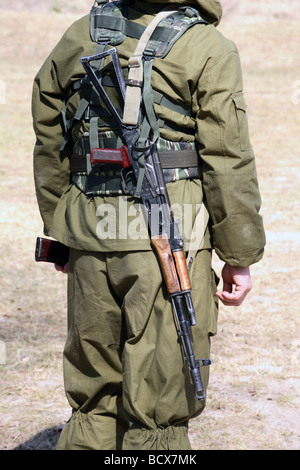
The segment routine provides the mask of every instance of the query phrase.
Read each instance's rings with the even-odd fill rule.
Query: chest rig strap
[[[130,125],[137,125],[139,120],[141,105],[144,112],[141,124],[141,133],[136,145],[136,149],[139,153],[140,172],[137,186],[136,195],[139,195],[145,171],[144,167],[145,149],[145,142],[149,140],[155,144],[159,137],[159,121],[154,108],[154,94],[151,84],[151,79],[153,60],[157,57],[162,58],[167,54],[172,46],[182,35],[189,27],[199,22],[206,23],[200,16],[197,10],[190,8],[171,10],[167,6],[151,21],[139,41],[134,53],[130,58],[128,64],[129,69],[124,106],[123,123]]]
[[[126,4],[118,1],[110,2],[106,0],[95,1],[90,14],[90,37],[96,44],[95,54],[101,53],[108,48],[122,43],[128,36],[139,39],[136,49],[128,64],[129,72],[126,88],[123,113],[123,122],[137,122],[141,130],[139,139],[136,143],[141,168],[139,186],[142,182],[145,147],[145,142],[150,138],[152,142],[156,142],[159,151],[167,155],[163,166],[166,181],[199,177],[197,153],[193,142],[168,142],[160,137],[159,128],[162,124],[155,112],[154,103],[158,103],[182,116],[191,116],[190,109],[177,103],[153,90],[151,86],[151,75],[154,58],[164,58],[168,53],[173,45],[184,33],[191,26],[198,23],[206,23],[200,16],[198,11],[189,7],[180,7],[176,10],[166,9],[156,15],[154,19],[147,28],[127,18]],[[88,79],[84,78],[75,83],[74,89],[78,91],[82,90],[82,98],[79,106],[73,117],[65,121],[70,131],[75,121],[89,120],[89,131],[75,143],[71,160],[71,170],[73,174],[73,180],[83,192],[88,180],[97,175],[101,169],[106,174],[106,165],[97,164],[93,165],[90,153],[92,149],[105,148],[105,140],[103,136],[107,127],[113,128],[105,119],[106,109],[99,104],[99,99]],[[93,67],[103,85],[110,86],[116,86],[107,74],[102,72],[104,58],[93,62]],[[94,189],[90,192],[96,195],[104,194],[102,189]],[[118,148],[123,144],[119,142],[107,148]],[[175,128],[187,134],[190,129]],[[109,189],[109,185],[105,185],[105,194]],[[86,142],[82,146],[80,142]]]
[[[178,38],[191,26],[197,23],[206,23],[195,9],[188,7],[179,7],[178,11],[170,12],[164,20],[162,15],[158,14],[158,23],[152,30],[148,29],[149,34],[144,36],[145,44],[139,46],[141,53],[137,52],[138,62],[134,54],[130,61],[130,75],[127,87],[128,103],[130,102],[130,95],[141,95],[140,83],[145,81],[145,76],[150,82],[152,62],[155,57],[164,58]],[[108,2],[108,0],[95,1],[90,13],[90,34],[92,41],[96,43],[95,54],[103,51],[106,47],[120,45],[128,36],[138,39],[142,36],[146,28],[142,25],[127,19],[127,5],[121,1]],[[93,99],[94,94],[93,87],[84,78],[74,83],[70,89],[62,107],[62,118],[64,125],[65,133],[61,147],[61,151],[71,137],[71,132],[74,124],[88,117],[92,126],[92,132],[96,131],[99,119],[96,117],[106,118],[105,109],[99,107],[95,113],[93,102],[96,103],[97,99]],[[174,111],[174,102],[166,96],[162,97],[155,91],[148,87],[148,96],[146,102],[152,101]],[[83,95],[78,108],[72,116],[67,116],[67,106],[69,98],[75,93],[82,91]],[[190,116],[189,108],[176,103],[176,112],[183,116]],[[131,106],[127,104],[125,108],[125,120],[129,122],[134,112],[135,119],[139,111],[130,111]],[[97,61],[93,65],[98,72],[102,80],[108,80],[107,76],[101,76],[103,61]],[[151,124],[151,128],[156,128],[157,136],[158,122],[156,115]],[[159,126],[177,130],[163,121],[159,121]],[[132,98],[136,110],[141,103],[141,99]],[[191,132],[189,128],[185,129],[178,126],[178,131],[189,134]],[[145,60],[147,69],[146,76],[143,72]],[[97,143],[97,136],[95,135],[93,141]],[[150,110],[151,104],[146,107]],[[154,114],[148,111],[149,116]]]

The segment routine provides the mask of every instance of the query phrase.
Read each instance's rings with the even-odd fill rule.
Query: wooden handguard
[[[167,286],[168,292],[171,294],[173,294],[180,291],[180,286],[172,253],[170,247],[167,235],[163,234],[163,235],[152,236],[151,240],[157,252],[165,281]]]
[[[186,290],[191,290],[191,286],[189,274],[187,268],[186,260],[185,255],[183,250],[179,250],[181,251],[174,251],[173,254],[175,261],[175,262],[177,269],[177,273],[179,277],[180,281],[181,290],[185,291]]]

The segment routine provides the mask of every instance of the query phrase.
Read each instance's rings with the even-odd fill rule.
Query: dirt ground
[[[244,73],[244,84],[252,143],[255,151],[262,198],[262,210],[267,236],[267,245],[263,261],[252,267],[253,289],[245,303],[239,308],[220,307],[218,334],[212,341],[212,366],[207,406],[203,414],[191,422],[190,436],[194,450],[299,450],[300,425],[299,372],[299,303],[300,211],[299,185],[300,181],[299,135],[300,115],[300,81],[299,30],[300,8],[298,1],[271,1],[257,2],[224,0],[224,17],[220,27],[226,36],[235,41],[240,51]],[[61,429],[71,413],[64,394],[62,372],[62,353],[66,332],[66,278],[48,265],[34,262],[35,238],[43,233],[35,197],[32,173],[32,151],[34,140],[31,124],[30,103],[33,78],[44,60],[66,28],[83,13],[88,13],[92,1],[0,1],[0,149],[0,195],[1,257],[0,280],[0,450],[54,450]],[[221,264],[216,258],[214,267],[220,272]]]

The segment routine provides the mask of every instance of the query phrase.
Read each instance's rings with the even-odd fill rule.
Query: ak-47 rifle
[[[139,190],[141,200],[146,210],[147,218],[151,241],[158,255],[162,272],[173,308],[177,324],[178,332],[184,351],[185,359],[188,365],[194,388],[196,399],[205,400],[205,392],[199,367],[211,365],[212,359],[195,359],[190,334],[190,327],[196,324],[196,317],[191,295],[191,285],[187,268],[185,255],[183,249],[183,239],[180,233],[178,225],[174,220],[162,169],[156,145],[148,140],[144,142],[144,177],[139,180],[141,168],[139,161],[139,153],[141,149],[135,147],[139,133],[139,127],[124,124],[108,96],[91,65],[92,61],[98,60],[109,55],[112,61],[123,98],[124,98],[126,85],[116,49],[112,47],[108,50],[91,56],[81,58],[81,62],[87,74],[104,103],[117,123],[124,140],[124,146],[119,149],[91,149],[91,163],[115,163],[127,168],[131,165],[137,181],[142,181]],[[135,190],[126,188],[128,193],[135,197]]]

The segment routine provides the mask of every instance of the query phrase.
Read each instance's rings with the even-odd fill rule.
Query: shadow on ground
[[[62,428],[61,426],[54,426],[54,427],[46,429],[37,434],[30,439],[14,448],[13,450],[55,450]]]

